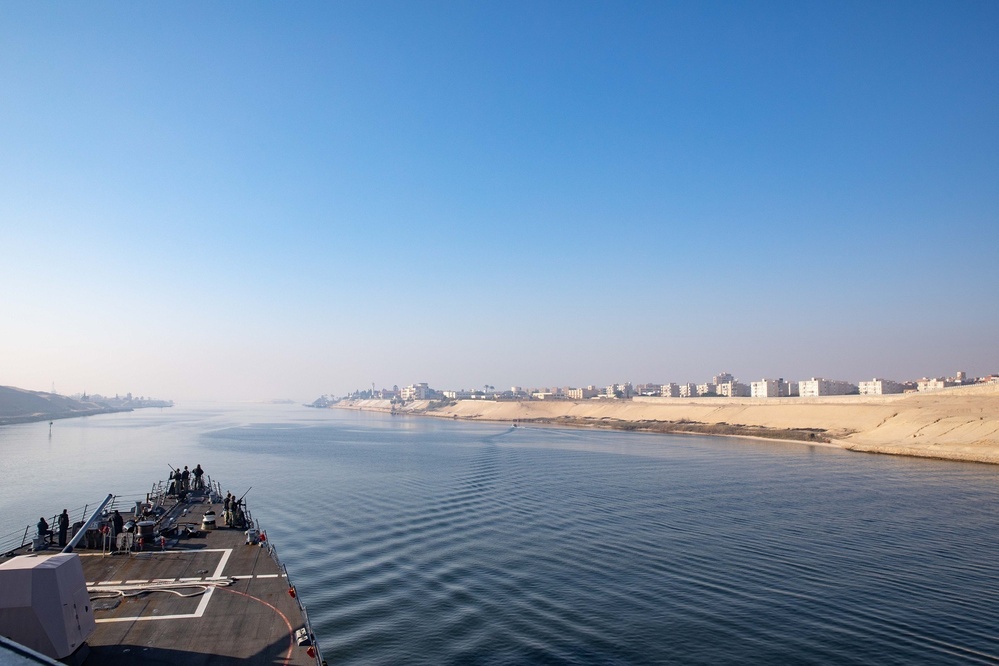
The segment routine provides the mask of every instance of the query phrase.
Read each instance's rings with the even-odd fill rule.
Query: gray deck
[[[178,522],[201,526],[201,516],[211,507],[218,513],[220,527],[197,538],[167,538],[164,550],[157,544],[155,550],[110,555],[78,548],[94,607],[97,629],[88,641],[91,651],[86,663],[113,664],[157,663],[170,664],[317,664],[295,639],[295,631],[306,626],[306,617],[297,600],[289,596],[289,580],[267,546],[247,545],[244,531],[222,527],[222,506],[210,504],[207,497],[194,497],[192,502],[168,508],[156,529]],[[148,591],[159,586],[173,587],[173,591]],[[115,590],[137,594],[123,599]],[[179,516],[182,508],[188,508],[187,516]]]

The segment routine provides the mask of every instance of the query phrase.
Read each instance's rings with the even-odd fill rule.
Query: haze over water
[[[145,411],[55,422],[50,438],[48,423],[0,428],[0,535],[109,493],[143,493],[172,466],[202,464],[211,476],[247,499],[288,567],[309,609],[328,662],[365,664],[440,663],[995,663],[999,658],[999,580],[994,566],[999,549],[999,470],[993,466],[863,455],[830,448],[746,440],[646,435],[599,431],[524,428],[280,406],[211,406]]]

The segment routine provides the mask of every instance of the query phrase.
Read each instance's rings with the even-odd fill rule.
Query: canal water
[[[755,440],[519,427],[276,405],[216,405],[204,404],[0,428],[0,538],[68,508],[73,512],[109,493],[140,497],[172,467],[198,464],[237,495],[243,494],[291,572],[312,617],[325,656],[331,664],[701,664],[748,663],[882,664],[999,663],[999,467],[852,453],[834,448]]]

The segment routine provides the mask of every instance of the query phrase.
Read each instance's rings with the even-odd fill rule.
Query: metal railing
[[[39,536],[37,530],[37,524],[29,524],[23,529],[0,536],[0,555],[9,555],[32,544],[35,537]],[[67,534],[67,541],[75,534],[73,526],[82,526],[88,517],[88,510],[92,507],[96,507],[99,503],[95,502],[86,504],[82,507],[77,507],[69,510],[70,522],[70,530]],[[46,537],[48,543],[52,543],[52,539],[58,534],[58,518],[61,512],[45,518],[49,526],[49,532]]]
[[[321,650],[314,632],[306,606],[301,598],[292,582],[286,565],[279,559],[276,547],[271,543],[269,539],[265,539],[264,543],[269,555],[275,563],[282,571],[286,580],[290,590],[295,588],[294,598],[299,608],[304,621],[306,631],[311,642],[311,646],[315,648],[315,661],[318,666],[322,666],[325,662],[322,657]],[[255,523],[256,528],[261,534],[265,534],[260,528],[259,523]]]

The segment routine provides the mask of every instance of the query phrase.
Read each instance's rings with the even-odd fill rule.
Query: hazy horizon
[[[177,400],[310,400],[322,394],[427,381],[438,389],[699,381],[725,370],[746,382],[763,378],[896,379],[999,372],[999,264],[994,256],[999,225],[999,3],[609,3],[517,2],[497,4],[370,2],[216,5],[194,3],[50,5],[11,1],[0,6],[0,229],[0,268],[6,324],[0,328],[0,385],[63,393],[125,393]]]

